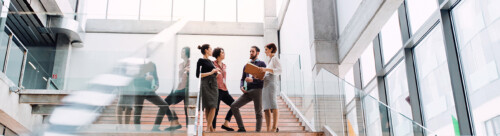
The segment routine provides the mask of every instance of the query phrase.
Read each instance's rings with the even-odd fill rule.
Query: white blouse
[[[281,63],[278,57],[276,55],[272,57],[267,64],[267,68],[269,68],[273,70],[273,73],[270,74],[276,75],[280,75],[282,71],[282,68]]]

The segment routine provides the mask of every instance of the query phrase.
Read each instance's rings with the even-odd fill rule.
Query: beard
[[[257,55],[253,56],[251,54],[250,59],[255,60],[253,59],[257,58]]]

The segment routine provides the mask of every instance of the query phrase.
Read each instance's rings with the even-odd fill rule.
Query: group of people
[[[265,52],[269,59],[267,62],[261,61],[258,57],[260,50],[257,46],[252,46],[250,50],[250,63],[259,67],[260,72],[265,72],[264,79],[259,79],[250,74],[243,72],[240,85],[240,89],[243,93],[236,101],[229,93],[226,84],[226,65],[222,62],[225,58],[225,52],[223,48],[218,47],[212,50],[210,44],[204,44],[198,47],[204,56],[198,60],[196,70],[196,77],[201,79],[201,84],[200,86],[202,105],[205,112],[208,132],[214,132],[216,127],[216,119],[221,101],[230,106],[232,109],[227,112],[224,123],[221,128],[227,131],[235,131],[229,126],[232,116],[234,116],[238,125],[238,132],[246,132],[239,109],[246,104],[253,100],[256,117],[256,131],[260,132],[262,124],[262,109],[264,109],[267,131],[270,132],[279,132],[278,124],[279,112],[276,98],[279,91],[279,80],[278,76],[281,72],[281,64],[279,58],[276,56],[277,48],[274,43],[270,43],[265,46]],[[118,123],[122,124],[122,115],[125,110],[125,119],[124,123],[128,124],[133,106],[134,109],[134,124],[136,124],[136,129],[140,130],[141,117],[144,100],[147,100],[159,107],[152,131],[160,131],[159,128],[166,114],[171,125],[163,130],[168,131],[173,131],[182,128],[182,127],[175,112],[170,110],[169,106],[177,104],[183,101],[187,104],[188,89],[189,65],[190,49],[186,47],[182,49],[181,57],[184,61],[179,64],[179,85],[164,99],[157,95],[155,92],[159,84],[155,64],[147,59],[144,60],[143,70],[143,74],[134,79],[133,84],[127,87],[121,88],[123,90],[134,90],[133,93],[122,93],[128,91],[122,91],[117,109],[117,115]],[[210,55],[214,57],[214,61],[209,59]],[[187,114],[187,105],[184,110]],[[246,66],[242,69],[245,71]],[[134,89],[130,89],[132,85]]]
[[[244,93],[235,101],[229,94],[226,85],[226,66],[223,62],[225,55],[224,49],[219,47],[212,50],[209,44],[204,44],[198,47],[203,55],[203,58],[198,59],[196,70],[196,77],[201,78],[201,86],[202,102],[206,117],[207,125],[207,132],[215,132],[215,119],[217,115],[220,103],[221,100],[232,108],[226,115],[225,121],[221,128],[231,132],[235,130],[228,126],[233,113],[238,125],[238,132],[246,132],[239,108],[252,101],[254,102],[254,108],[256,116],[256,131],[260,133],[262,124],[262,109],[264,109],[267,131],[270,132],[278,132],[279,128],[277,127],[279,115],[277,101],[276,99],[279,87],[279,81],[278,76],[282,70],[279,58],[276,56],[277,48],[274,43],[270,43],[265,46],[265,52],[269,59],[267,63],[258,59],[258,56],[261,50],[256,46],[252,46],[250,50],[250,63],[251,63],[259,68],[260,72],[265,72],[265,75],[263,79],[259,79],[252,75],[244,72],[246,67],[244,67],[240,85],[240,90]],[[213,62],[208,57],[212,56],[217,59]]]

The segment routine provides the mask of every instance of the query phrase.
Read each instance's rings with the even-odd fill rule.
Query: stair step
[[[323,133],[319,132],[300,132],[302,131],[295,132],[291,131],[287,132],[282,132],[280,131],[279,133],[271,132],[247,132],[243,133],[233,132],[204,132],[203,135],[206,136],[323,136]]]

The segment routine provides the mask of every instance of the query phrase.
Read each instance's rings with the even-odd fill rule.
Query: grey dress
[[[214,74],[201,78],[201,83],[200,87],[202,103],[203,108],[217,108],[218,104],[218,87],[216,78],[217,74],[218,73],[214,73]],[[200,73],[206,73],[212,71],[215,67],[211,60],[200,58],[197,63],[197,71],[196,76],[199,77],[201,76]],[[201,70],[200,68],[201,65]]]
[[[276,99],[279,89],[278,82],[279,84],[278,76],[276,75],[271,74],[267,73],[264,78],[264,84],[262,92],[262,105],[264,110],[271,109],[278,109],[277,101]]]
[[[271,109],[278,109],[277,100],[277,94],[278,94],[280,90],[279,85],[280,81],[279,80],[279,74],[280,76],[282,70],[281,65],[279,58],[275,56],[276,57],[272,57],[268,63],[267,68],[273,69],[273,73],[266,73],[265,78],[264,76],[264,81],[262,93],[262,105],[264,110]]]

